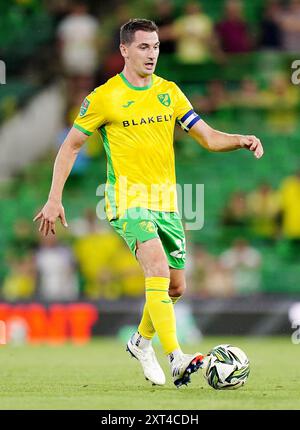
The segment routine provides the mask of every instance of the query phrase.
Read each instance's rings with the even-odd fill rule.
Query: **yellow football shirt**
[[[193,111],[191,104],[175,83],[153,75],[151,84],[144,87],[134,87],[126,79],[122,73],[113,77],[90,93],[83,102],[79,113],[73,126],[90,136],[97,129],[102,136],[107,158],[107,179],[105,191],[106,212],[109,220],[121,217],[128,208],[141,207],[159,211],[177,211],[176,180],[173,142],[174,128],[176,120],[186,130],[200,118]]]

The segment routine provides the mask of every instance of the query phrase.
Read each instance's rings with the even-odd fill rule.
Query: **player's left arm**
[[[258,159],[262,157],[264,152],[262,144],[260,140],[256,136],[252,136],[235,134],[229,134],[216,130],[211,127],[204,121],[200,119],[192,125],[192,127],[188,129],[188,134],[193,138],[201,145],[208,150],[214,152],[224,152],[231,151],[243,148],[254,152],[254,156]]]

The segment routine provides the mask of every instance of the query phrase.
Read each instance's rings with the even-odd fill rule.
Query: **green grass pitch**
[[[0,386],[0,409],[91,409],[102,410],[125,409],[161,409],[165,410],[178,409],[182,410],[193,409],[197,410],[206,409],[300,409],[300,345],[294,345],[289,337],[248,338],[244,337],[207,337],[199,344],[185,346],[184,351],[190,353],[197,351],[206,352],[212,347],[220,343],[231,343],[243,349],[250,359],[251,371],[247,384],[238,390],[230,391],[216,391],[208,386],[200,371],[192,376],[192,383],[177,390],[171,379],[166,358],[162,354],[159,346],[156,346],[158,357],[167,375],[167,384],[162,387],[154,387],[144,380],[139,363],[125,352],[124,344],[112,338],[96,338],[86,346],[67,345],[58,347],[42,346],[0,346],[1,373]]]

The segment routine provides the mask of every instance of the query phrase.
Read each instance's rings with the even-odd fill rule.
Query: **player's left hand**
[[[262,157],[264,153],[263,147],[261,141],[255,136],[240,136],[240,143],[241,147],[249,150],[253,152],[254,152],[254,156],[258,159]]]

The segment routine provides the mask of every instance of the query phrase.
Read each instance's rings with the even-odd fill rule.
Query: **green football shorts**
[[[168,212],[156,211],[143,208],[129,208],[121,218],[112,220],[109,222],[115,230],[126,242],[134,256],[136,251],[136,241],[143,242],[155,238],[160,238],[170,267],[177,269],[183,269],[185,265],[185,257],[186,253],[185,246],[185,236],[184,231],[180,217],[176,212]]]

